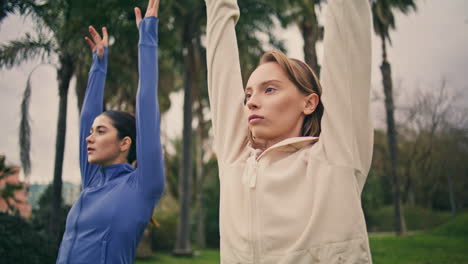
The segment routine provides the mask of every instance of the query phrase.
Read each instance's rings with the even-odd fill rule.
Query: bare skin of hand
[[[85,37],[86,42],[87,42],[91,49],[93,53],[96,52],[100,60],[103,57],[105,48],[108,47],[108,35],[107,30],[104,26],[102,29],[102,33],[103,37],[100,36],[93,26],[89,26],[89,32],[91,36],[92,39]]]
[[[154,17],[158,17],[158,13],[159,5],[160,0],[149,0],[148,5],[146,12],[145,17],[149,17],[153,16]],[[136,6],[134,10],[135,11],[136,25],[138,29],[142,19],[141,10],[137,7]]]

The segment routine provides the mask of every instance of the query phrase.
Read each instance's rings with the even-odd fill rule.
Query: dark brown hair
[[[131,138],[131,144],[129,152],[127,158],[128,163],[132,164],[136,159],[136,121],[134,115],[126,112],[110,110],[111,111],[106,111],[101,114],[108,117],[112,120],[114,126],[118,132],[118,138],[121,139],[125,138],[127,136]]]

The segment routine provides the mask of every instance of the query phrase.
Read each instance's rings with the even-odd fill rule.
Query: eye
[[[271,93],[275,91],[277,89],[270,87],[269,87],[265,89],[265,93]]]
[[[251,95],[250,93],[246,93],[245,96],[245,101],[248,101],[250,99]]]
[[[106,132],[103,130],[98,130],[98,134],[104,134]]]

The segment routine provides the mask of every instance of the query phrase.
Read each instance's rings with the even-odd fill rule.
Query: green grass
[[[464,213],[429,232],[425,232],[413,233],[405,237],[396,237],[390,233],[370,234],[370,245],[374,264],[468,264],[468,213]],[[170,254],[157,253],[150,259],[143,261],[137,261],[136,264],[152,263],[175,264],[212,264],[219,263],[219,251],[215,250],[204,250],[200,251],[200,255],[193,258],[176,258],[169,255]]]
[[[426,234],[416,234],[405,237],[385,236],[370,237],[370,242],[373,259],[375,264],[468,264],[468,239],[464,238],[449,237]]]
[[[152,258],[144,260],[137,260],[134,264],[154,264],[158,263],[165,264],[216,264],[220,263],[219,258],[219,251],[212,249],[208,249],[202,251],[196,250],[194,258],[184,257],[174,257],[167,253],[155,253]]]
[[[412,234],[405,237],[396,237],[392,235],[370,235],[370,242],[374,263],[379,264],[468,264],[468,213],[464,213],[429,232]]]

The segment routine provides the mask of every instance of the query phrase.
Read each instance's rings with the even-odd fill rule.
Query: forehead
[[[278,63],[274,62],[268,62],[258,66],[250,76],[248,80],[246,88],[254,88],[259,85],[267,81],[275,80],[286,83],[290,82],[286,74]]]
[[[92,127],[94,128],[95,127],[102,126],[109,127],[113,127],[113,123],[112,119],[106,116],[101,114],[102,115],[97,116],[94,120]]]

